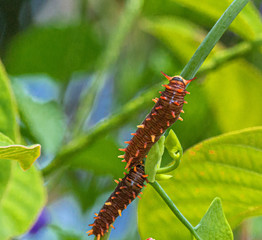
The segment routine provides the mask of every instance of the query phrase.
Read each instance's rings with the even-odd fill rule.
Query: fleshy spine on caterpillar
[[[90,235],[94,234],[98,240],[108,231],[109,226],[113,227],[112,223],[115,221],[116,217],[121,216],[122,211],[137,197],[141,198],[138,194],[142,194],[141,189],[145,186],[143,181],[147,181],[144,169],[143,159],[147,157],[147,154],[153,145],[158,141],[161,136],[175,121],[179,120],[184,121],[180,116],[180,113],[184,113],[182,105],[187,103],[184,99],[185,94],[191,94],[185,90],[188,84],[196,78],[186,80],[180,76],[175,76],[171,77],[162,72],[161,72],[168,80],[170,84],[164,84],[165,91],[161,92],[161,96],[158,98],[152,99],[156,104],[141,124],[137,126],[137,131],[130,134],[133,136],[131,140],[124,142],[129,145],[125,148],[118,149],[126,154],[118,156],[119,158],[123,158],[122,162],[127,162],[125,169],[129,171],[123,179],[116,180],[114,181],[118,184],[115,190],[108,199],[98,214],[94,214],[96,215],[94,223],[89,225],[93,228],[87,232]]]

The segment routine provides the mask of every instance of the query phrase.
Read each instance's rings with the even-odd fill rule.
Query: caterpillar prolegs
[[[172,124],[178,120],[183,120],[180,116],[183,111],[183,107],[184,103],[188,103],[184,99],[185,95],[190,93],[185,90],[188,83],[195,79],[186,80],[180,76],[175,76],[171,77],[161,72],[169,81],[169,83],[164,85],[165,91],[161,92],[160,98],[153,99],[155,105],[151,111],[146,117],[144,121],[139,125],[137,131],[131,134],[133,136],[131,140],[126,142],[129,145],[123,149],[118,149],[124,152],[124,155],[120,155],[119,158],[123,158],[122,162],[126,162],[126,168],[129,172],[118,184],[115,190],[111,195],[95,218],[94,223],[89,225],[93,227],[89,232],[88,230],[89,235],[94,234],[98,240],[107,232],[110,226],[126,207],[129,204],[138,196],[142,189],[147,176],[145,174],[143,161],[152,146],[158,141],[161,136]]]

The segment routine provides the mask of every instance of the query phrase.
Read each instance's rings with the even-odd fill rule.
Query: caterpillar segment
[[[144,187],[147,175],[145,175],[144,170],[144,165],[138,165],[131,169],[129,173],[122,179],[120,181],[116,180],[117,186],[114,192],[110,196],[107,200],[98,214],[93,218],[95,219],[94,223],[89,225],[93,228],[87,232],[90,235],[94,234],[99,239],[109,230],[109,226],[114,222],[117,217],[122,215],[122,211],[137,197],[141,197],[138,195],[141,193],[141,189]]]

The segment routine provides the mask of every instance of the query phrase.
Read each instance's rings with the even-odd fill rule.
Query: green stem
[[[243,8],[245,7],[249,0],[234,0],[232,3],[226,10],[213,27],[209,32],[194,54],[181,73],[181,74],[185,79],[189,79],[194,77],[198,70],[201,66],[211,51],[224,33],[228,28],[232,22]]]
[[[156,181],[152,183],[150,183],[157,192],[165,202],[171,210],[181,222],[192,234],[197,240],[202,240],[195,230],[193,226],[191,224],[182,214],[170,198],[166,193],[159,183]]]
[[[181,161],[179,157],[177,160],[173,161],[171,165],[166,167],[159,168],[157,171],[157,174],[160,174],[169,173],[174,170],[178,167]]]

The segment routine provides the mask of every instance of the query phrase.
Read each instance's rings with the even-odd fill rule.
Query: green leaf
[[[16,116],[17,112],[15,100],[13,93],[11,89],[10,83],[1,60],[0,61],[0,113],[0,131],[9,137],[13,140],[15,140],[19,138],[19,128],[17,123],[16,122]]]
[[[44,72],[59,80],[68,81],[73,72],[82,70],[89,71],[94,65],[101,49],[99,45],[98,39],[95,34],[92,27],[87,25],[63,26],[36,27],[29,28],[16,36],[11,42],[7,51],[6,58],[6,63],[7,69],[10,74],[17,75],[32,73],[40,73]]]
[[[253,6],[252,2],[248,2],[250,3],[245,7],[241,13],[234,21],[229,28],[231,29],[242,37],[248,39],[253,39],[260,34],[262,26],[260,18],[259,13],[255,7]],[[198,12],[205,16],[209,17],[211,23],[216,21],[226,9],[232,1],[226,0],[222,0],[218,2],[215,2],[207,0],[188,1],[186,0],[176,0],[175,2],[180,4],[188,8],[194,12]]]
[[[34,167],[25,172],[23,172],[17,163],[6,160],[1,160],[0,164],[0,236],[1,240],[7,240],[12,237],[20,235],[26,232],[33,224],[37,218],[40,210],[43,208],[46,200],[46,194],[41,175]],[[0,99],[0,130],[4,133],[0,135],[1,145],[9,145],[13,143],[13,140],[18,143],[20,139],[18,124],[16,124],[16,107],[14,97],[11,89],[9,80],[0,62],[0,92],[1,90]],[[8,137],[12,139],[11,141]]]
[[[164,152],[164,146],[165,138],[163,135],[156,144],[154,144],[150,151],[146,160],[145,167],[145,173],[149,175],[148,177],[148,181],[150,182],[154,182],[155,180],[156,173],[159,167],[160,167],[162,156]]]
[[[7,169],[4,160],[0,162],[0,187],[0,224],[1,226],[0,231],[0,235],[2,240],[7,240],[12,237],[20,235],[26,232],[33,224],[36,220],[38,216],[39,212],[43,207],[46,201],[46,194],[45,190],[43,186],[43,182],[39,171],[38,171],[33,167],[25,172],[21,171],[21,168],[17,166],[17,164],[13,162],[12,167]],[[5,176],[5,180],[3,182],[2,176]],[[9,170],[8,174],[4,171]],[[7,180],[7,175],[10,177]],[[3,191],[1,191],[1,187]]]
[[[185,19],[178,17],[173,16],[171,17],[159,17],[148,20],[144,20],[142,23],[142,28],[162,41],[171,49],[176,58],[178,58],[183,64],[187,63],[192,56],[199,45],[204,38],[207,33],[200,27],[189,21]],[[219,49],[219,46],[216,46],[214,50]],[[174,37],[174,33],[178,37]]]
[[[62,143],[66,129],[64,115],[61,108],[57,103],[52,101],[45,103],[39,102],[33,99],[31,96],[27,95],[19,81],[15,80],[13,83],[14,90],[18,101],[18,105],[21,117],[32,137],[35,142],[39,142],[42,146],[44,152],[54,154],[58,151]]]
[[[37,158],[40,156],[41,150],[41,146],[38,144],[27,147],[28,146],[18,145],[9,145],[11,141],[6,140],[9,139],[1,133],[0,134],[0,159],[5,159],[18,161],[22,169],[25,170],[29,169]],[[6,143],[3,142],[6,141]]]
[[[207,75],[203,88],[205,94],[210,105],[214,106],[209,110],[215,118],[217,123],[222,131],[225,132],[261,125],[262,114],[261,107],[262,97],[261,93],[262,85],[262,76],[261,72],[243,59],[239,59],[231,62]]]
[[[35,168],[31,166],[32,164],[40,154],[40,146],[36,145],[29,147],[15,145],[7,146],[5,145],[13,144],[12,140],[0,133],[0,157],[0,223],[2,227],[0,229],[0,235],[3,240],[8,239],[11,237],[19,235],[27,231],[36,219],[39,213],[39,210],[43,207],[46,200],[46,195],[41,176],[39,172]],[[27,171],[23,172],[14,162],[12,163],[8,160],[15,160],[19,162],[21,167]],[[27,170],[27,169],[31,167],[31,169]]]
[[[257,127],[218,136],[202,142],[187,150],[184,154],[179,168],[172,172],[173,178],[160,182],[166,192],[182,213],[193,225],[197,225],[210,203],[216,197],[222,198],[224,211],[229,223],[232,228],[236,227],[243,219],[262,214],[261,204],[262,194],[262,127]],[[139,204],[138,211],[139,223],[138,225],[142,240],[150,233],[153,238],[160,239],[190,239],[190,233],[174,216],[169,209],[151,187],[144,189],[144,195]],[[148,218],[148,212],[154,216],[153,218]]]
[[[167,149],[169,154],[173,160],[173,162],[167,166],[162,168],[158,169],[157,174],[162,173],[168,173],[175,169],[179,166],[181,157],[182,157],[183,151],[182,147],[174,131],[171,129],[166,139],[164,144]],[[172,177],[172,175],[156,175],[159,177],[156,179],[161,180],[166,180]]]
[[[220,199],[219,198],[215,198],[211,204],[209,208],[200,222],[195,228],[199,236],[204,240],[233,240],[233,234],[231,229],[227,221],[222,208],[222,204]]]
[[[182,157],[183,153],[183,149],[174,131],[172,129],[170,130],[165,142],[165,146],[169,153],[169,155],[173,158],[171,159],[177,160],[177,159]]]

